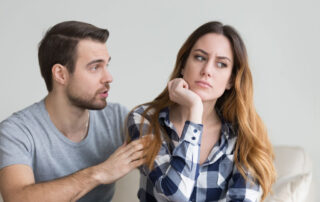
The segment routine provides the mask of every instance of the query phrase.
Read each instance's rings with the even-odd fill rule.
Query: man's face
[[[103,43],[87,39],[79,41],[77,48],[77,55],[76,59],[74,72],[70,75],[68,83],[66,87],[66,93],[67,97],[71,104],[81,108],[88,109],[103,109],[107,104],[106,100],[110,88],[110,84],[113,79],[107,67],[110,60],[109,54],[105,44]]]

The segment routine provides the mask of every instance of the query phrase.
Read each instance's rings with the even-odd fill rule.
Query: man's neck
[[[89,123],[89,111],[86,109],[80,108],[71,104],[68,99],[62,96],[57,96],[54,92],[50,92],[45,99],[45,106],[48,112],[50,118],[53,123],[60,132],[69,139],[75,142],[79,142],[86,137],[88,131]]]

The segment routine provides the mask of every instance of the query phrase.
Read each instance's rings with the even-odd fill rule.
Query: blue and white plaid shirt
[[[140,186],[138,194],[139,199],[144,202],[161,201],[212,201],[223,202],[221,201],[252,202],[259,201],[262,193],[260,186],[249,182],[244,179],[237,169],[234,163],[234,150],[237,137],[230,123],[225,122],[220,116],[222,122],[221,135],[219,140],[214,146],[206,161],[201,165],[199,164],[200,152],[200,147],[203,125],[186,121],[180,139],[177,134],[172,123],[169,120],[169,108],[164,108],[159,115],[159,123],[165,130],[167,134],[162,134],[162,145],[154,163],[154,169],[150,171],[146,166],[140,166]],[[140,137],[140,129],[142,114],[147,106],[141,106],[130,114],[128,118],[128,124],[129,134],[133,140]],[[143,125],[144,132],[150,124],[146,116]]]

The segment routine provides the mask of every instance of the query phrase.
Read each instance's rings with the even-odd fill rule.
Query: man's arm
[[[100,164],[84,169],[65,177],[51,181],[35,184],[34,174],[31,167],[21,164],[11,165],[0,170],[0,188],[4,201],[8,202],[23,201],[30,201],[34,202],[39,201],[76,201],[91,190],[98,185],[112,183],[122,177],[135,168],[145,163],[143,145],[143,141],[147,141],[146,137],[143,140],[134,141],[127,145],[123,145],[116,150],[106,161]]]

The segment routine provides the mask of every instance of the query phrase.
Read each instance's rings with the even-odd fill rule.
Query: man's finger
[[[133,160],[130,164],[131,169],[136,168],[146,163],[146,158],[144,158],[134,161]]]
[[[134,161],[144,158],[146,155],[146,153],[143,149],[142,151],[138,151],[133,153],[129,158],[130,158],[130,161]]]
[[[121,155],[125,155],[123,156],[128,157],[130,156],[134,153],[138,151],[140,151],[144,149],[144,145],[143,145],[142,141],[138,141],[140,142],[135,142],[137,143],[133,144],[130,143],[125,150]]]

